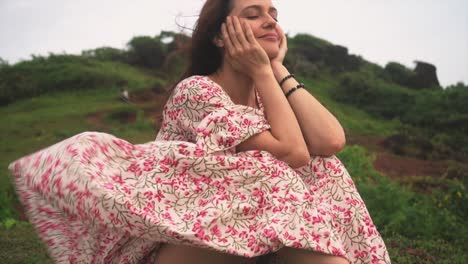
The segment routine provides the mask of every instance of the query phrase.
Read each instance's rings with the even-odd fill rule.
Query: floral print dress
[[[221,87],[205,76],[192,76],[180,82],[176,87],[163,112],[163,123],[155,141],[135,145],[106,133],[90,132],[81,133],[16,161],[10,164],[18,194],[30,220],[47,246],[50,254],[57,263],[153,263],[162,243],[190,245],[248,257],[253,257],[276,251],[286,246],[311,250],[345,257],[352,263],[391,263],[386,248],[350,176],[341,162],[335,157],[312,157],[308,164],[298,169],[293,169],[266,151],[236,152],[236,145],[250,137],[270,128],[262,110],[234,104]]]

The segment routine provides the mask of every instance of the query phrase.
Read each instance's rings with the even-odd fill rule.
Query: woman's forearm
[[[310,154],[329,156],[334,154],[341,150],[345,144],[345,134],[343,128],[335,117],[313,96],[306,89],[299,89],[291,94],[287,99],[298,121],[303,135],[308,147]],[[282,65],[273,66],[273,69],[277,82],[289,74],[288,70]],[[284,82],[282,89],[285,94],[293,87],[299,83],[293,77]]]
[[[266,117],[271,127],[271,133],[278,141],[284,147],[285,151],[291,151],[303,153],[304,158],[308,160],[309,156],[308,150],[297,119],[294,113],[284,95],[272,71],[271,70],[257,74],[252,77],[256,88],[262,99]]]

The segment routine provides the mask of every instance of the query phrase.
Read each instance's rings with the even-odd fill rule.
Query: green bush
[[[341,77],[339,85],[330,90],[332,98],[336,99],[338,101],[354,105],[372,114],[388,119],[399,118],[406,113],[413,104],[414,100],[414,94],[406,89],[397,85],[391,84],[377,78],[369,72],[354,72],[343,74]]]
[[[74,55],[52,55],[48,57],[35,57],[30,61],[26,61],[18,63],[12,66],[0,69],[0,106],[21,98],[32,97],[51,92],[65,90],[69,90],[92,89],[104,87],[111,87],[123,81],[122,77],[114,73],[103,70],[102,64],[92,59]]]
[[[326,41],[308,34],[298,34],[295,36],[288,39],[288,44],[289,48],[288,55],[286,59],[287,65],[292,68],[295,73],[305,76],[316,77],[316,75],[308,73],[310,71],[316,71],[308,66],[312,65],[322,70],[329,71],[335,74],[344,71],[356,71],[364,64],[364,60],[357,56],[348,54],[348,50],[346,47],[338,45],[334,45]]]
[[[415,73],[414,72],[403,65],[399,63],[395,62],[388,62],[384,69],[385,71],[388,75],[391,81],[404,86],[408,85],[409,81]]]
[[[400,184],[392,181],[375,170],[372,164],[372,158],[361,146],[351,146],[345,148],[338,156],[343,162],[353,178],[372,216],[374,222],[384,236],[391,236],[395,234],[399,234],[412,239],[442,239],[451,242],[467,241],[468,237],[468,229],[465,224],[465,212],[461,216],[459,211],[466,211],[466,195],[463,184],[454,182],[447,183],[449,187],[447,190],[440,190],[435,199],[431,196],[415,192]],[[451,193],[448,199],[458,199],[456,204],[453,200],[449,203],[441,203],[447,193]]]
[[[158,68],[162,66],[164,62],[166,55],[165,45],[161,42],[159,38],[155,37],[143,36],[138,36],[130,40],[127,44],[129,48],[128,55],[130,64],[137,65],[149,68]]]
[[[426,91],[421,91],[417,93],[416,100],[403,119],[406,122],[418,126],[440,130],[457,130],[461,132],[468,133],[468,105],[466,103],[468,99],[468,87],[463,85],[452,86],[444,90]]]
[[[446,100],[450,101],[450,106],[452,110],[458,113],[468,113],[468,104],[466,103],[468,100],[468,85],[466,85],[462,82],[458,82],[457,84],[448,86],[445,90],[441,91],[446,94]]]
[[[98,60],[107,61],[112,61],[127,62],[128,60],[128,55],[126,51],[110,47],[102,47],[97,49],[87,50],[82,52],[82,56],[89,58],[93,58]]]
[[[398,77],[390,77],[404,79],[408,73],[404,66],[395,63],[387,64],[385,73],[375,65],[367,64],[357,72],[349,72],[341,75],[339,84],[330,90],[331,97],[340,102],[351,104],[373,115],[387,119],[398,119],[404,124],[421,128],[424,132],[424,141],[432,141],[431,149],[415,149],[416,152],[425,152],[417,155],[425,158],[434,159],[443,159],[450,158],[464,161],[468,156],[468,116],[468,87],[461,83],[446,88],[448,89],[422,90],[416,91],[385,80],[390,75],[389,72]]]
[[[0,57],[0,69],[4,67],[8,67],[9,65],[8,61],[7,61]]]
[[[332,43],[324,39],[319,38],[312,35],[303,33],[298,33],[300,34],[297,34],[293,37],[289,37],[288,40],[288,46],[290,47],[294,47],[297,45],[307,46],[311,46],[317,48],[324,48],[328,46],[333,45]]]
[[[14,218],[18,216],[13,212],[12,205],[14,201],[16,198],[14,192],[13,194],[9,194],[5,192],[0,192],[0,222],[6,221],[8,219]],[[13,189],[13,187],[10,188]]]

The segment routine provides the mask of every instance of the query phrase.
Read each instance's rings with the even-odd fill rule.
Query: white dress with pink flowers
[[[164,109],[162,126],[155,141],[135,145],[106,133],[88,132],[79,134],[14,162],[9,167],[13,173],[17,191],[29,218],[45,243],[52,258],[58,263],[153,263],[161,243],[169,243],[191,245],[249,257],[257,256],[278,250],[284,246],[302,248],[345,257],[352,263],[391,263],[384,242],[373,224],[365,205],[344,165],[335,157],[312,157],[308,165],[295,170],[265,151],[236,152],[236,145],[254,135],[270,129],[262,110],[234,104],[220,86],[204,76],[192,76],[179,83]]]

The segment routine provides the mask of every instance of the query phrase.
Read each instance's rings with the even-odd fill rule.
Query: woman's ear
[[[223,41],[221,36],[217,35],[219,36],[216,36],[213,40],[214,45],[220,48],[224,47],[224,41]]]

